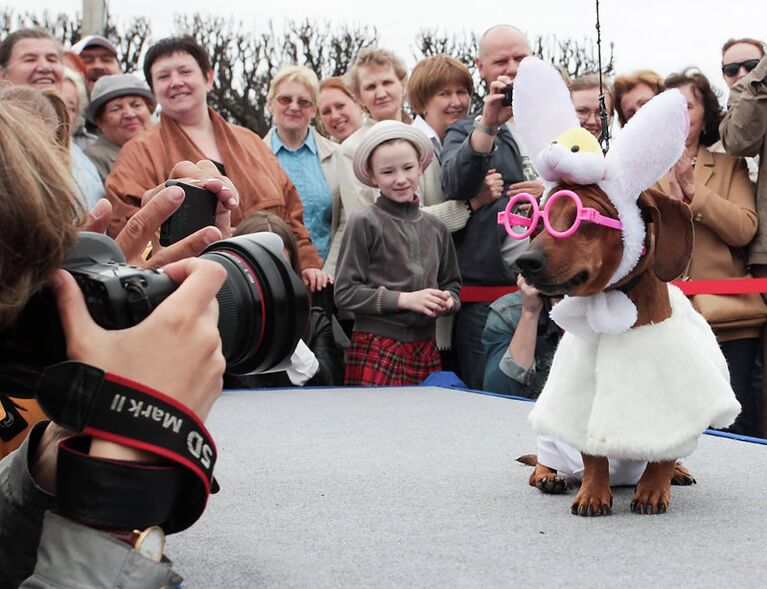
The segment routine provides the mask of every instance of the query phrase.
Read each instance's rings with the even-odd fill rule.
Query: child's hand
[[[445,313],[452,307],[453,303],[452,298],[447,291],[441,291],[437,289],[429,288],[418,291],[400,293],[397,306],[401,309],[421,313],[429,317],[436,317]],[[450,300],[448,304],[445,298],[445,293]]]
[[[450,313],[453,309],[455,305],[455,302],[453,297],[449,291],[441,291],[443,295],[444,299],[444,303],[440,315],[446,315]]]

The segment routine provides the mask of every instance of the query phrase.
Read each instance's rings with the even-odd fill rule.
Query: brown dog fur
[[[646,226],[645,253],[630,274],[610,288],[625,287],[629,298],[637,308],[638,317],[634,327],[661,322],[672,314],[666,283],[683,272],[692,250],[692,218],[687,206],[656,191],[648,190],[641,194],[638,201]],[[623,251],[621,232],[597,224],[582,223],[577,232],[567,239],[555,239],[543,230],[532,240],[526,251],[543,257],[543,266],[531,274],[522,269],[523,277],[546,296],[589,296],[603,291],[620,263]],[[609,482],[609,457],[582,455],[584,466],[583,482],[571,508],[572,513],[584,516],[606,515],[611,512],[612,498]],[[669,508],[671,480],[677,470],[674,460],[648,464],[638,484],[630,509],[637,513],[665,513]],[[605,193],[595,185],[585,186],[560,184],[554,190],[569,189],[579,195],[585,207],[590,207],[611,218],[618,218],[617,212]],[[546,492],[564,492],[567,483],[551,469],[537,464],[529,483]],[[576,205],[569,199],[559,199],[549,212],[551,225],[563,227],[571,225]]]

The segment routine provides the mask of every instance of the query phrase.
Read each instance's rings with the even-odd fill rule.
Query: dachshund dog
[[[687,206],[656,191],[648,190],[642,193],[638,201],[646,227],[645,255],[630,274],[610,287],[624,291],[637,307],[637,321],[633,327],[662,322],[672,314],[666,282],[683,273],[692,250],[692,217]],[[515,262],[527,282],[547,296],[589,296],[603,291],[621,259],[622,251],[621,233],[596,224],[585,224],[568,239],[556,239],[544,231],[539,232]],[[679,483],[689,483],[691,478],[684,467],[676,467],[676,460],[649,462],[639,482],[630,510],[641,513],[662,513],[669,509],[671,478],[676,474]],[[583,454],[584,471],[583,484],[572,505],[573,512],[582,515],[601,515],[611,512],[612,502],[608,473],[608,457]],[[595,185],[558,185],[552,190],[571,190],[578,194],[584,206],[592,208],[609,218],[618,219],[617,211],[604,192]],[[543,465],[537,465],[530,482],[550,492],[562,492],[566,487],[565,479]],[[568,227],[573,224],[576,212],[574,201],[561,199],[549,208],[549,223],[554,226]]]
[[[537,434],[557,439],[581,452],[584,466],[582,485],[572,505],[572,513],[588,516],[610,514],[612,506],[609,476],[610,458],[648,462],[638,482],[630,510],[639,513],[665,513],[669,508],[670,486],[677,459],[692,452],[706,427],[727,427],[741,410],[731,389],[726,362],[710,328],[679,289],[666,283],[684,272],[692,249],[692,220],[687,205],[647,189],[682,156],[689,127],[686,99],[675,89],[654,97],[633,117],[605,155],[591,134],[581,129],[566,86],[555,68],[531,56],[521,62],[515,82],[515,118],[519,137],[530,154],[546,188],[542,205],[530,195],[514,195],[498,219],[512,239],[532,239],[515,263],[526,280],[544,295],[563,298],[553,306],[549,317],[564,330],[546,383],[528,418]],[[518,214],[524,199],[530,208],[531,219]],[[541,484],[553,491],[562,486],[556,478]]]

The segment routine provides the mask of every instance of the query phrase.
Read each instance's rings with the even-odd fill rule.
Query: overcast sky
[[[370,0],[294,0],[282,2],[235,0],[129,0],[112,0],[109,4],[111,13],[120,22],[134,16],[147,16],[151,19],[155,39],[173,33],[173,15],[199,13],[236,18],[244,27],[259,31],[270,18],[278,26],[287,18],[305,18],[374,25],[379,29],[380,45],[397,51],[412,65],[412,45],[417,31],[425,27],[451,31],[473,31],[480,33],[491,25],[504,22],[516,25],[532,36],[539,34],[554,34],[576,38],[595,37],[595,0],[481,0],[473,2],[450,0]],[[691,65],[698,65],[715,85],[724,90],[720,69],[720,47],[728,37],[749,36],[764,39],[767,35],[767,3],[763,0],[600,0],[600,7],[603,42],[615,42],[616,69],[620,73],[643,67],[653,69],[664,75]],[[50,0],[4,0],[2,5],[21,11],[41,12],[52,5]],[[82,0],[56,0],[54,10],[73,14],[81,10]]]

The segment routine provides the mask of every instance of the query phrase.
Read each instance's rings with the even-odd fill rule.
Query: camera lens
[[[219,307],[219,330],[222,341],[223,354],[227,362],[227,373],[241,374],[269,371],[290,356],[307,325],[309,313],[308,295],[303,284],[280,254],[268,249],[255,235],[244,235],[214,243],[206,249],[200,257],[220,263],[227,270],[227,278],[217,296]]]

